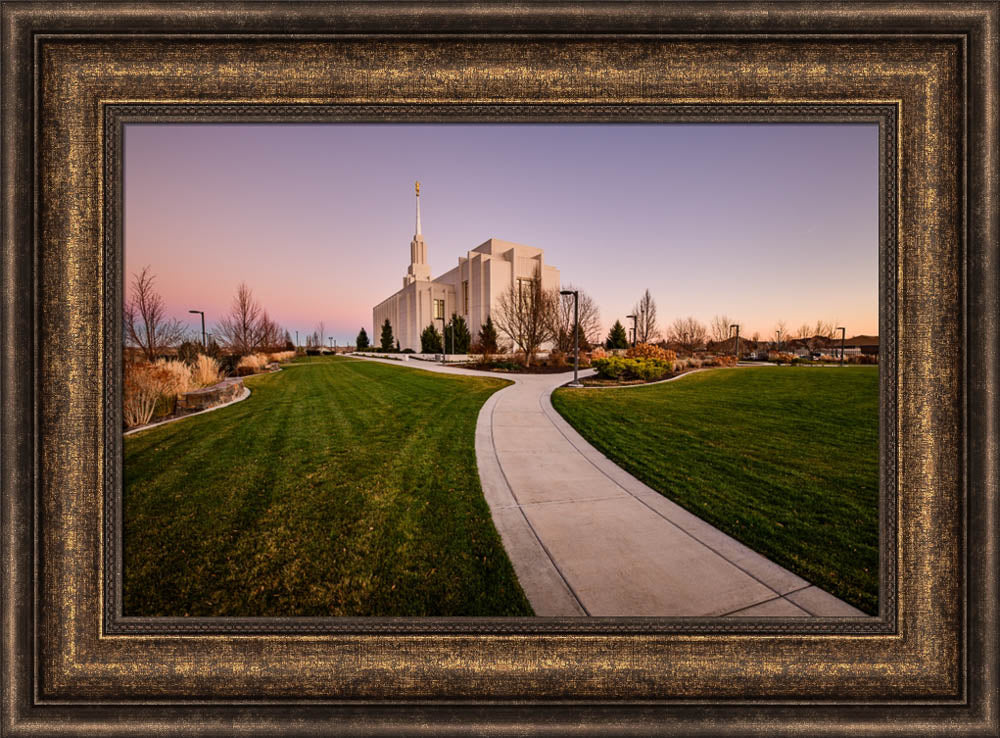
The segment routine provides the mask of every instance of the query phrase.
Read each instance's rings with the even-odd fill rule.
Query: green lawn
[[[478,480],[473,431],[484,400],[508,382],[490,378],[445,376],[402,367],[342,358],[301,359],[277,373],[248,378],[252,397],[232,406],[126,437],[124,464],[124,610],[127,615],[164,616],[371,616],[466,615],[504,616],[532,614],[495,529]]]
[[[560,389],[553,394],[553,406],[596,448],[654,489],[760,553],[868,613],[876,615],[878,600],[878,366],[837,368],[779,367],[715,370],[693,374],[669,383],[623,389]]]

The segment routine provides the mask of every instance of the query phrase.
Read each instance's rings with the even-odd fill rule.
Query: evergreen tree
[[[364,327],[362,327],[356,339],[356,349],[360,351],[368,349],[370,345],[368,336]]]
[[[442,347],[441,334],[437,332],[435,326],[431,324],[421,332],[421,353],[442,353]]]
[[[391,352],[394,347],[394,341],[391,324],[387,317],[381,329],[380,346],[381,351],[386,352]]]
[[[447,352],[453,354],[467,354],[471,340],[471,336],[466,323],[463,317],[453,314],[450,322],[445,326],[443,340],[444,347]]]
[[[606,340],[605,345],[607,349],[628,349],[629,343],[626,331],[620,322],[616,320]]]
[[[492,316],[488,316],[486,321],[481,327],[479,334],[479,343],[484,354],[489,355],[498,353],[499,349],[497,332],[492,320]]]
[[[395,350],[397,353],[400,352],[401,348],[398,338],[397,337],[395,344]]]

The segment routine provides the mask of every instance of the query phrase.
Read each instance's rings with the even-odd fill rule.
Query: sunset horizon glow
[[[692,316],[708,326],[714,315],[727,315],[745,337],[770,338],[779,320],[793,336],[801,325],[823,321],[845,326],[848,336],[878,334],[878,129],[872,124],[130,124],[125,127],[125,288],[141,267],[149,265],[169,313],[200,335],[200,317],[187,311],[204,309],[208,333],[228,311],[238,285],[244,281],[273,319],[302,344],[320,322],[339,345],[352,344],[361,326],[373,336],[372,307],[401,288],[414,229],[414,180],[421,181],[422,227],[433,277],[451,269],[465,253],[492,237],[544,249],[544,260],[560,269],[562,282],[588,292],[600,309],[603,334],[628,314],[648,287],[657,304],[659,328],[664,332],[674,319]]]

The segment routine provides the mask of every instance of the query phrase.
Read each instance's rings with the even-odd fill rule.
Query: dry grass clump
[[[183,362],[176,360],[158,359],[153,366],[163,371],[168,379],[165,394],[170,395],[175,395],[183,394],[197,388],[196,384],[192,378],[191,368]]]
[[[166,396],[175,380],[169,370],[156,365],[145,363],[129,363],[125,365],[124,380],[123,418],[127,427],[131,428],[148,423],[151,419],[161,397]]]
[[[194,365],[191,370],[192,379],[196,385],[203,387],[212,385],[222,380],[219,362],[214,358],[203,354],[199,354]]]
[[[270,362],[284,363],[296,357],[296,353],[293,349],[288,351],[276,352],[269,355]]]
[[[268,356],[260,353],[245,355],[241,358],[237,366],[237,370],[250,370],[244,373],[253,373],[261,371],[269,362]]]
[[[712,367],[716,366],[719,367],[731,367],[736,366],[737,362],[736,357],[732,355],[719,355],[704,359],[703,366]]]

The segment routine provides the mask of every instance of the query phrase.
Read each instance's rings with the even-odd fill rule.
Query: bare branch
[[[497,328],[511,339],[515,346],[524,352],[526,364],[530,366],[531,360],[544,343],[553,339],[554,314],[557,310],[557,292],[543,290],[540,269],[536,268],[535,277],[531,280],[508,287],[498,298],[493,314]]]
[[[708,337],[708,330],[706,326],[690,316],[686,318],[678,318],[672,323],[667,333],[667,340],[671,343],[678,344],[690,352],[694,351],[704,346]]]
[[[139,273],[134,274],[130,287],[130,294],[125,304],[124,315],[126,341],[141,350],[147,361],[153,362],[163,351],[180,343],[184,339],[185,328],[177,319],[167,318],[163,298],[154,288],[155,278],[147,264]]]
[[[657,323],[657,313],[656,304],[647,288],[640,300],[633,309],[633,313],[637,316],[635,321],[636,337],[636,343],[650,343],[660,338],[660,332]]]
[[[553,338],[557,349],[565,353],[571,353],[574,349],[574,297],[570,295],[559,295],[554,313]],[[585,349],[591,345],[601,343],[601,327],[599,311],[595,302],[588,294],[578,289],[578,311],[580,342],[581,348]],[[577,290],[574,286],[570,285],[561,288],[567,291]]]
[[[215,334],[228,349],[238,354],[245,355],[253,352],[261,345],[262,331],[261,318],[266,316],[253,296],[251,289],[244,283],[240,283],[229,313],[218,324]]]
[[[726,315],[717,315],[712,318],[710,329],[712,341],[718,343],[726,341],[730,335],[730,326],[734,322]]]

